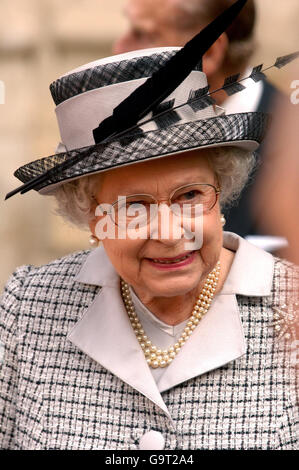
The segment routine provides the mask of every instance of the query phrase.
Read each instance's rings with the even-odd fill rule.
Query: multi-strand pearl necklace
[[[217,265],[209,274],[202,290],[196,302],[188,322],[181,336],[175,344],[166,350],[161,350],[150,341],[141,324],[136,313],[130,293],[128,284],[121,279],[121,293],[132,327],[136,335],[138,341],[143,351],[148,364],[151,368],[165,367],[171,363],[191,335],[202,318],[207,312],[210,306],[214,296],[218,281],[220,272],[220,261],[218,261]]]

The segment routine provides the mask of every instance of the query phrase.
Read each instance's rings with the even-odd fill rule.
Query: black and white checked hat
[[[84,151],[87,156],[69,168],[53,174],[36,188],[42,194],[50,194],[61,184],[80,177],[126,165],[202,148],[225,146],[234,146],[252,151],[256,150],[263,139],[267,125],[267,116],[260,113],[245,113],[225,115],[223,109],[214,105],[212,99],[193,101],[189,99],[201,95],[208,87],[207,78],[199,64],[181,84],[156,109],[138,123],[138,127],[130,133],[122,137],[106,143],[95,144],[93,131],[103,120],[111,115],[115,107],[120,103],[170,59],[180,48],[160,48],[135,51],[98,60],[82,66],[64,75],[50,85],[51,94],[56,105],[56,112],[61,138],[55,154],[29,163],[17,169],[14,175],[21,181],[25,183]]]

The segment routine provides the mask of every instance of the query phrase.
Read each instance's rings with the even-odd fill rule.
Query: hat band
[[[112,115],[114,108],[128,96],[137,88],[147,80],[147,78],[143,78],[115,84],[93,90],[80,94],[69,99],[60,104],[56,108],[56,112],[62,143],[68,150],[94,145],[93,130],[106,118]],[[206,76],[203,72],[197,71],[193,71],[169,97],[163,102],[175,107],[187,102],[191,92],[200,89],[207,87],[207,81]],[[177,117],[175,122],[185,123],[218,116],[212,104],[203,110],[195,111],[189,106],[184,106],[176,111]],[[158,129],[160,125],[159,120],[154,118],[152,112],[141,121],[143,122],[153,117],[152,121],[143,125],[139,122],[141,129],[145,132]]]

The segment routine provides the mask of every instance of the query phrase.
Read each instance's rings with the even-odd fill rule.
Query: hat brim
[[[79,162],[67,169],[55,172],[35,190],[45,195],[53,193],[57,187],[66,182],[88,175],[98,173],[122,166],[133,164],[198,149],[232,146],[253,152],[258,148],[264,137],[268,126],[268,116],[263,113],[242,113],[240,114],[223,115],[203,120],[173,125],[164,129],[159,129],[141,134],[132,135],[104,144],[97,144],[82,148],[60,153],[33,161],[17,169],[14,175],[21,181],[25,183],[53,168],[68,159],[84,153],[86,156]]]

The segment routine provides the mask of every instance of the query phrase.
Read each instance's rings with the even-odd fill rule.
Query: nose
[[[177,243],[183,238],[184,234],[184,229],[182,223],[181,217],[174,214],[171,210],[168,204],[163,203],[159,205],[158,210],[156,215],[151,222],[150,227],[150,238],[159,240],[166,244],[170,244],[172,245]]]

